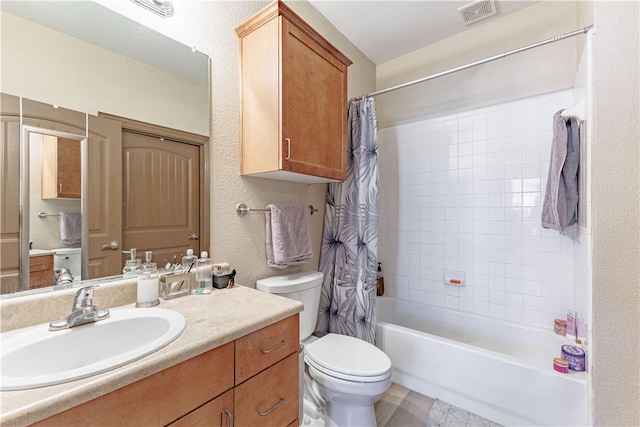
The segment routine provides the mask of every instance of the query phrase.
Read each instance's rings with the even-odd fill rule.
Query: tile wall
[[[576,286],[575,266],[587,265],[586,252],[575,250],[581,227],[574,226],[565,237],[556,231],[543,229],[540,224],[540,214],[548,170],[552,131],[552,117],[555,112],[573,105],[573,90],[566,90],[493,106],[380,130],[380,210],[378,259],[382,262],[387,292],[396,297],[540,327],[552,328],[554,318],[564,317],[567,308],[576,306],[576,289],[583,293],[586,286]],[[465,287],[456,287],[444,285],[444,276],[452,271],[465,279]]]

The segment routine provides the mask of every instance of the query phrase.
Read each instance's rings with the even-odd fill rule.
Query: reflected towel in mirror
[[[60,238],[62,243],[68,245],[81,243],[81,234],[82,226],[81,213],[72,213],[60,212]]]

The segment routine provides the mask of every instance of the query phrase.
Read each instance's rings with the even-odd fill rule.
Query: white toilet
[[[317,390],[325,404],[325,423],[329,426],[376,426],[374,403],[381,398],[391,385],[391,362],[387,355],[375,346],[357,338],[338,334],[328,334],[321,338],[311,336],[315,328],[317,318],[323,274],[319,272],[312,272],[273,277],[258,280],[256,286],[259,290],[298,300],[304,303],[304,309],[300,316],[300,339],[304,347],[304,359],[313,384],[307,384],[307,390]]]
[[[51,250],[54,252],[54,268],[65,268],[69,270],[75,281],[79,281],[81,277],[81,248],[56,248]]]

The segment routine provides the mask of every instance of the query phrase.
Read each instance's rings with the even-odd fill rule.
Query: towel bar
[[[40,218],[44,218],[48,216],[60,216],[60,214],[48,214],[42,211],[41,211],[37,213],[37,216]]]
[[[251,208],[247,207],[247,205],[243,203],[241,203],[236,206],[236,211],[238,216],[245,216],[247,213],[252,212],[258,211],[263,212],[268,210],[266,209],[262,208]],[[313,213],[318,212],[318,209],[313,207],[313,205],[307,205],[310,210],[311,215],[313,215]]]

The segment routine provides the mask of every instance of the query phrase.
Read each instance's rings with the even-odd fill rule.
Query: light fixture
[[[130,0],[133,2],[158,15],[164,18],[173,16],[174,12],[173,4],[171,1],[155,0]]]

